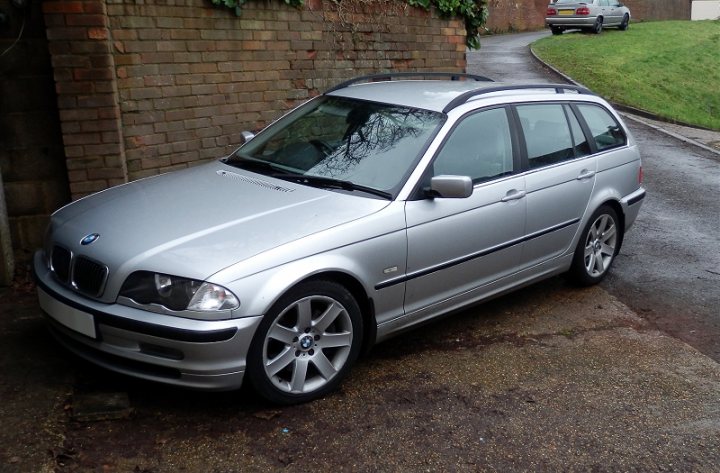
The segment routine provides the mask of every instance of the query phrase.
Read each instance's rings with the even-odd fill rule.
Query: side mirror
[[[440,175],[431,178],[430,187],[426,192],[430,197],[455,198],[466,198],[471,196],[473,192],[473,184],[471,178],[467,176]]]
[[[241,131],[241,136],[243,139],[243,144],[248,142],[254,138],[255,136],[255,134],[249,131],[243,131],[242,133]]]

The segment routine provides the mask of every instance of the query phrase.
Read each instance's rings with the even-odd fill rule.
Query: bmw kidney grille
[[[59,281],[69,286],[73,289],[93,297],[99,297],[104,289],[108,274],[108,269],[105,265],[82,256],[77,256],[73,257],[72,253],[66,249],[59,246],[54,246],[51,258],[51,269]]]

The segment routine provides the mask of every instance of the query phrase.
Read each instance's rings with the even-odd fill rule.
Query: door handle
[[[581,180],[588,179],[592,177],[596,174],[595,171],[592,171],[585,169],[581,171],[581,172],[576,179]]]
[[[502,202],[506,202],[520,199],[525,197],[527,193],[523,190],[517,190],[513,189],[513,190],[507,192],[507,194],[502,198],[501,199]]]

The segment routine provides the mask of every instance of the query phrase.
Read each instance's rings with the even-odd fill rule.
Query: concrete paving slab
[[[126,392],[122,392],[95,391],[93,392],[76,392],[72,399],[73,406],[72,419],[80,422],[88,422],[125,419],[129,417],[133,411]]]

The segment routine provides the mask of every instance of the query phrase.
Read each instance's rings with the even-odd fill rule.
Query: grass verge
[[[633,23],[626,32],[608,28],[599,35],[569,32],[562,35],[544,38],[533,44],[533,50],[542,59],[611,101],[649,111],[669,120],[720,130],[720,20],[705,21],[676,21]]]

